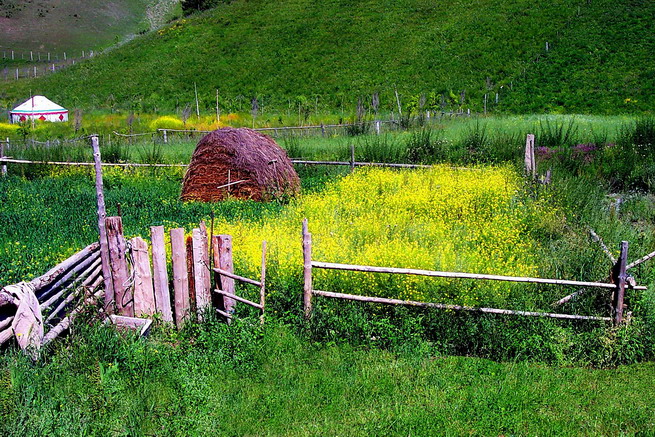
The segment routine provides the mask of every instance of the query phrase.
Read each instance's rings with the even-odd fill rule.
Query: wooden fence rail
[[[304,267],[304,285],[303,298],[304,314],[307,319],[311,318],[312,312],[312,296],[319,296],[356,301],[395,305],[400,305],[473,312],[575,320],[612,321],[617,325],[623,321],[624,305],[624,293],[626,288],[637,290],[647,290],[646,286],[639,286],[629,283],[626,272],[628,245],[625,241],[621,243],[621,255],[613,269],[613,283],[606,283],[527,277],[522,277],[454,272],[433,271],[416,269],[369,266],[312,261],[312,239],[308,229],[307,219],[304,219],[302,230],[302,239]],[[339,293],[317,290],[313,288],[312,270],[316,268],[358,272],[415,275],[456,279],[485,280],[570,286],[609,289],[614,291],[612,298],[613,317],[587,316],[581,315],[489,308],[480,308],[458,305],[412,301]]]

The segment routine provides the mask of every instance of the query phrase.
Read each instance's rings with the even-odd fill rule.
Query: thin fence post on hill
[[[302,232],[303,238],[302,242],[303,248],[303,277],[304,281],[303,296],[303,300],[304,316],[306,320],[310,319],[312,311],[312,237],[308,230],[308,220],[305,218],[302,225]]]
[[[9,141],[8,137],[5,143],[0,141],[0,158],[4,158],[5,156],[5,149],[6,145],[8,145]],[[4,177],[7,175],[7,167],[6,163],[2,162],[0,169],[0,175]]]
[[[526,141],[524,160],[525,164],[525,173],[532,176],[536,176],[537,169],[536,168],[535,156],[535,152],[534,148],[535,138],[533,134],[527,134]]]
[[[354,172],[355,164],[355,148],[354,144],[351,144],[350,147],[350,171],[351,173]]]
[[[105,289],[105,312],[112,315],[115,311],[115,293],[111,271],[109,250],[106,227],[106,211],[104,198],[103,183],[101,160],[98,138],[97,136],[91,137],[95,169],[98,224],[99,234],[100,252],[103,278]]]
[[[171,250],[171,256],[173,276],[174,300],[175,320],[177,328],[181,329],[189,317],[190,311],[190,303],[186,249],[184,228],[176,228],[170,230]]]
[[[166,253],[164,237],[164,226],[152,226],[151,231],[152,259],[153,263],[153,276],[156,311],[162,315],[162,319],[166,322],[173,322],[173,317],[171,308],[166,259]]]
[[[213,236],[213,263],[215,267],[229,272],[234,273],[233,259],[232,254],[232,237],[226,234]],[[215,282],[216,288],[223,291],[227,294],[235,295],[235,280],[216,272],[215,277]],[[233,314],[235,310],[236,300],[224,295],[218,298],[218,308],[229,314]],[[230,320],[228,317],[227,321],[229,324]]]
[[[135,237],[130,240],[131,252],[133,262],[134,290],[134,313],[136,317],[150,316],[155,314],[156,310],[155,300],[148,248],[147,243],[140,237]]]
[[[127,246],[123,233],[123,229],[121,217],[106,217],[106,227],[111,271],[111,275],[113,282],[117,313],[121,315],[132,317],[134,316],[134,307],[133,296],[127,264],[126,256]]]
[[[620,255],[612,270],[612,277],[613,281],[616,285],[616,289],[614,293],[613,299],[614,321],[615,325],[619,325],[623,322],[624,304],[624,297],[627,278],[627,265],[628,245],[628,241],[622,241],[620,245]]]

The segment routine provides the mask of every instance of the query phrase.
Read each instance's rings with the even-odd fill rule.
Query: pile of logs
[[[29,334],[20,332],[19,320],[21,308],[20,303],[21,299],[27,299],[27,294],[35,296],[38,300],[37,316],[34,323],[41,325],[32,329],[38,329],[43,335],[39,334],[40,345],[46,344],[68,329],[72,320],[79,311],[81,304],[85,301],[90,303],[102,295],[102,276],[99,243],[95,242],[56,266],[43,275],[30,281],[5,287],[0,290],[0,345],[5,343],[14,337],[18,337]],[[19,345],[23,346],[19,338]]]

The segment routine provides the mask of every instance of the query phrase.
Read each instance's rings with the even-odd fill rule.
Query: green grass
[[[655,394],[651,386],[655,370],[653,362],[604,370],[544,366],[537,363],[514,362],[500,363],[483,359],[434,355],[425,343],[405,352],[359,349],[344,345],[312,345],[286,328],[270,325],[264,331],[245,323],[230,327],[214,324],[188,330],[180,335],[156,330],[152,339],[144,341],[114,333],[108,328],[82,326],[75,336],[59,342],[43,361],[33,364],[15,352],[0,357],[0,427],[5,435],[299,435],[582,435],[608,435],[650,433],[653,428]]]
[[[483,94],[489,94],[489,111],[615,113],[648,111],[652,107],[653,71],[649,57],[654,39],[648,27],[655,11],[648,2],[560,0],[536,5],[526,0],[435,3],[422,0],[346,2],[334,0],[317,3],[306,0],[286,0],[277,2],[237,0],[182,20],[64,72],[41,79],[8,84],[1,97],[6,107],[33,91],[44,94],[67,107],[93,108],[113,106],[140,111],[178,110],[194,102],[194,82],[197,86],[202,112],[212,112],[218,89],[222,107],[228,111],[250,112],[250,100],[257,95],[261,109],[307,116],[326,109],[340,110],[350,117],[360,96],[366,109],[373,93],[379,93],[381,112],[397,111],[394,90],[398,89],[405,113],[418,110],[421,94],[426,94],[424,109],[441,109],[443,100],[445,109],[483,110]]]

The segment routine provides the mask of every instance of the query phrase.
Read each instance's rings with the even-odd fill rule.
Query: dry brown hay
[[[265,201],[297,194],[300,187],[300,181],[285,151],[281,148],[269,137],[247,128],[221,128],[210,133],[201,139],[192,155],[191,162],[184,177],[181,197],[182,201],[196,201],[211,202],[223,200],[229,197]]]

